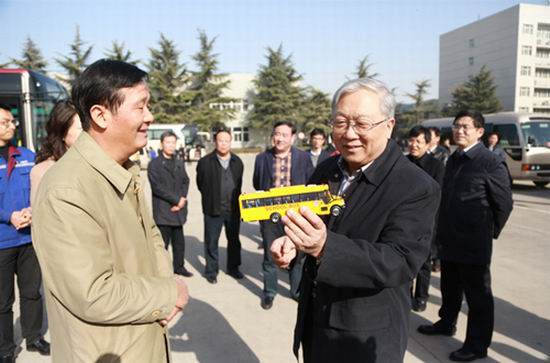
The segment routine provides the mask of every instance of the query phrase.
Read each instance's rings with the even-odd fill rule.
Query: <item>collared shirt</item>
[[[350,175],[347,169],[346,160],[342,157],[340,157],[337,163],[338,166],[343,175],[343,179],[341,183],[339,188],[338,195],[342,195],[349,186],[355,181],[360,178],[360,175],[366,171],[368,167],[372,164],[373,160],[367,164],[356,170]]]
[[[280,157],[274,154],[273,173],[273,187],[290,186],[291,184],[291,161],[292,163],[291,157],[292,153],[290,151],[286,157]]]

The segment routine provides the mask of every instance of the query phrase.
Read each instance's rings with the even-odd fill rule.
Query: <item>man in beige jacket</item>
[[[146,82],[146,73],[134,66],[120,61],[99,60],[87,68],[73,86],[72,97],[78,110],[84,131],[74,145],[46,174],[37,192],[32,229],[35,247],[43,274],[52,345],[52,358],[54,363],[93,362],[145,363],[170,361],[169,347],[166,325],[188,302],[188,294],[186,284],[173,274],[170,260],[159,233],[144,202],[138,167],[129,160],[130,156],[147,144],[147,129],[154,120],[148,105],[150,96]]]

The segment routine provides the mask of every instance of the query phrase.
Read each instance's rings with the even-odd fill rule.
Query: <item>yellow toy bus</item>
[[[331,214],[337,217],[345,206],[343,198],[339,196],[332,195],[329,191],[328,185],[297,185],[292,186],[272,188],[267,191],[261,191],[253,193],[243,194],[239,195],[239,203],[241,216],[241,220],[246,222],[255,221],[266,220],[270,219],[273,223],[277,223],[289,208],[298,211],[301,206],[307,207],[315,213],[319,215],[326,215]]]

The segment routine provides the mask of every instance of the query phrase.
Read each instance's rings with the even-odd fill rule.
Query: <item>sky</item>
[[[285,54],[290,55],[297,70],[303,77],[303,84],[315,87],[330,95],[348,78],[352,78],[360,59],[368,54],[372,72],[380,73],[378,78],[396,90],[399,101],[410,102],[405,94],[414,92],[414,83],[428,79],[431,83],[428,98],[438,98],[439,35],[516,5],[520,1],[508,0],[283,0],[94,0],[0,0],[0,64],[21,56],[22,44],[29,35],[49,62],[48,70],[58,72],[62,70],[53,59],[68,54],[70,43],[74,40],[76,27],[79,26],[81,37],[88,45],[94,45],[90,60],[101,59],[114,40],[124,43],[137,59],[147,62],[149,58],[149,48],[156,46],[161,33],[176,43],[182,61],[192,70],[197,68],[191,57],[199,49],[198,30],[204,30],[209,37],[216,37],[215,52],[219,54],[219,70],[225,73],[246,73],[257,74],[259,66],[265,64],[266,47],[275,48],[282,44]],[[528,0],[521,3],[548,4],[548,0]]]

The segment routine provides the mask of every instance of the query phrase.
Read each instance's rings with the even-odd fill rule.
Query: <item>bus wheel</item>
[[[342,211],[342,208],[340,206],[336,205],[332,207],[330,211],[332,216],[336,217],[340,215]]]
[[[533,182],[537,188],[543,188],[550,182],[542,181],[535,181]]]
[[[281,217],[282,216],[278,213],[276,212],[271,214],[270,219],[272,223],[278,223],[280,221]]]

